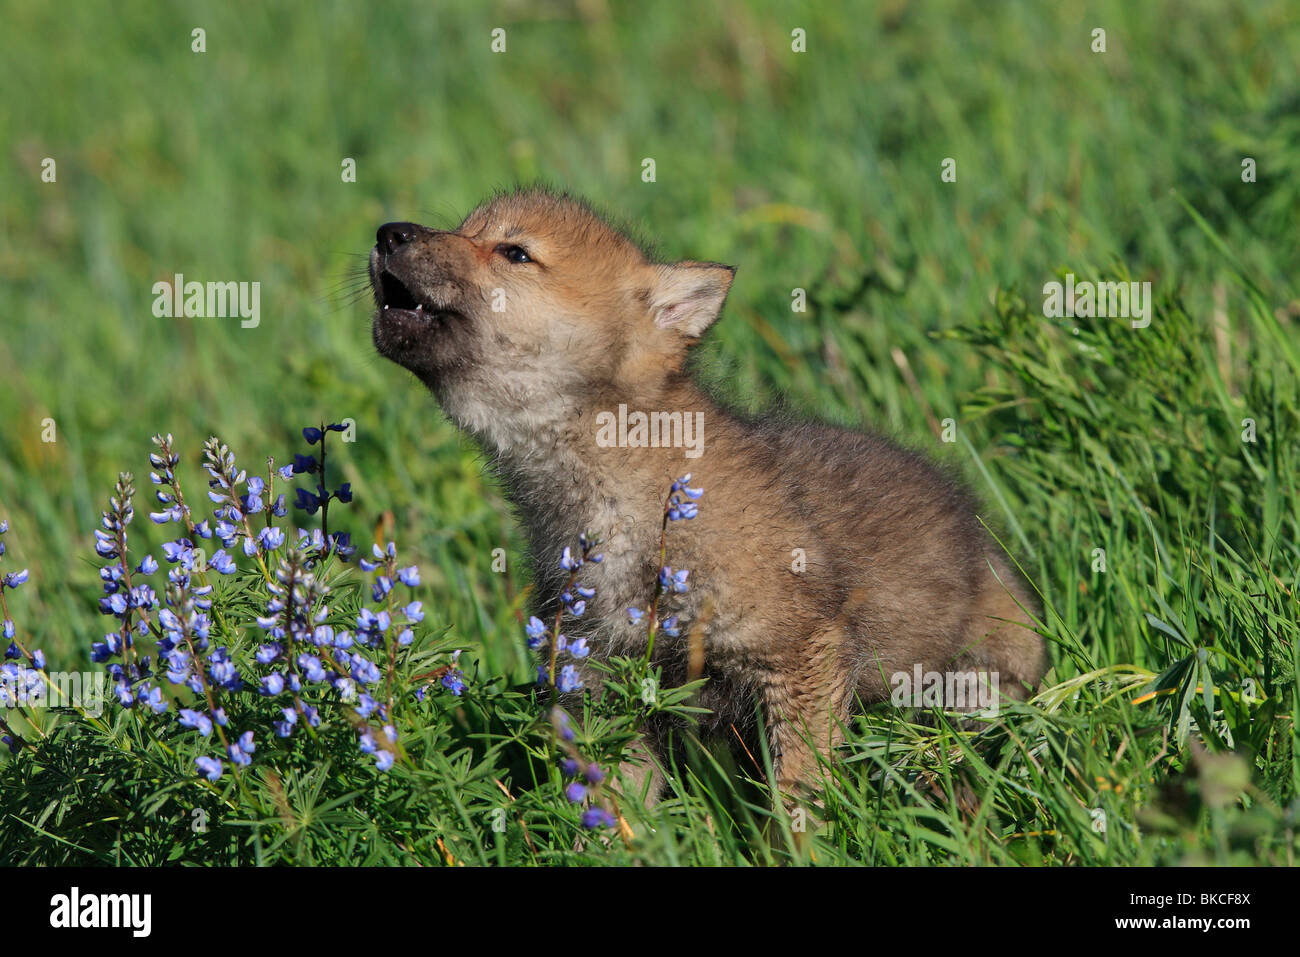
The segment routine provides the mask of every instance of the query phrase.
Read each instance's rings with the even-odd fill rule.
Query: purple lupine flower
[[[525,629],[527,637],[527,644],[530,650],[536,650],[543,642],[547,634],[547,625],[535,616],[531,616]]]
[[[28,580],[29,574],[29,569],[22,569],[21,571],[6,574],[3,578],[3,583],[6,587],[13,588],[17,587],[23,584]]]
[[[581,818],[582,827],[589,829],[595,829],[603,827],[614,827],[618,821],[603,807],[593,806],[584,811]]]
[[[274,727],[277,735],[282,738],[287,738],[291,736],[293,728],[296,724],[298,715],[295,709],[291,707],[285,707],[281,709],[284,720],[275,723]]]
[[[283,676],[275,672],[273,672],[263,677],[260,688],[261,693],[268,696],[273,696],[278,695],[284,691],[285,683]]]
[[[463,676],[460,671],[454,669],[443,676],[440,683],[455,696],[462,696],[465,687]]]
[[[190,709],[182,709],[179,714],[178,722],[181,726],[199,731],[200,735],[204,737],[209,736],[212,730],[212,721],[209,716]]]
[[[153,686],[148,688],[147,692],[143,694],[142,701],[156,714],[161,714],[168,710],[169,703],[163,696],[161,687],[157,686]],[[146,689],[143,685],[140,691],[145,692]]]
[[[299,667],[309,681],[317,682],[325,680],[326,672],[319,658],[304,653],[299,655],[297,662]]]
[[[562,693],[569,693],[578,690],[583,687],[583,683],[576,669],[573,665],[565,665],[561,670],[556,682],[557,689]]]

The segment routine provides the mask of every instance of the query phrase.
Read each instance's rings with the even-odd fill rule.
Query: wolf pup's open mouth
[[[379,306],[383,310],[394,309],[404,311],[422,312],[424,307],[416,298],[401,280],[385,269],[380,275],[378,287],[376,291]]]
[[[433,328],[440,328],[449,311],[439,308],[432,303],[419,299],[400,278],[384,268],[374,284],[374,292],[381,319],[423,323]]]

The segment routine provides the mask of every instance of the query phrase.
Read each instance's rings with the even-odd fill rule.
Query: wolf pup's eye
[[[517,245],[506,245],[504,244],[497,247],[497,251],[511,262],[520,264],[533,262],[527,251]]]

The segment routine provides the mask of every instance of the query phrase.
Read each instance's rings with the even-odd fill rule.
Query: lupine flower
[[[207,737],[212,732],[212,719],[206,715],[190,709],[182,709],[179,714],[178,722],[181,726],[199,731],[201,736]]]
[[[320,659],[315,656],[304,654],[299,655],[297,662],[299,667],[309,681],[317,682],[325,680],[326,673]]]
[[[263,677],[260,689],[261,693],[265,695],[272,696],[280,694],[284,690],[285,684],[283,676],[274,672]]]
[[[557,708],[552,711],[555,726],[558,730],[562,741],[570,742],[574,740],[575,734],[572,728],[569,716],[566,712]]]
[[[582,827],[589,829],[596,829],[602,827],[612,827],[616,825],[617,821],[605,808],[597,806],[592,806],[584,811],[581,818]]]
[[[351,661],[352,677],[361,684],[375,684],[382,680],[382,674],[377,666],[372,662],[358,654],[352,656]]]
[[[536,650],[543,642],[547,634],[547,625],[535,616],[531,616],[529,622],[525,629],[528,639],[528,647],[532,650]]]
[[[21,571],[5,574],[2,580],[5,587],[14,588],[23,584],[28,580],[29,574],[29,569],[22,569]]]
[[[222,776],[223,770],[221,760],[205,756],[200,756],[194,760],[199,769],[209,781],[215,782]]]
[[[702,495],[703,489],[687,487],[691,477],[689,473],[679,479],[675,480],[672,484],[666,510],[667,518],[671,521],[692,519],[698,515],[698,508],[693,502]],[[689,501],[681,500],[684,494]]]
[[[587,797],[587,787],[576,781],[571,783],[566,787],[565,792],[566,798],[573,803],[580,803]]]
[[[462,673],[454,669],[443,676],[440,683],[455,696],[461,696],[464,690],[465,686]]]
[[[557,678],[556,685],[557,689],[562,693],[569,693],[578,690],[583,687],[583,683],[576,669],[573,665],[565,665]]]
[[[658,580],[661,587],[666,591],[671,592],[682,593],[688,591],[687,578],[690,574],[689,570],[681,569],[675,572],[668,566],[664,566],[659,573]]]
[[[295,709],[289,707],[285,707],[281,709],[284,720],[275,723],[274,727],[277,735],[282,738],[287,738],[291,736],[293,728],[296,724],[298,715]]]
[[[140,690],[143,692],[142,701],[156,714],[162,714],[169,708],[169,702],[164,699],[161,688],[157,686],[153,686],[146,689],[143,685]]]

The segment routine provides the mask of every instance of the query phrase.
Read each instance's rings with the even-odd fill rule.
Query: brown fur
[[[709,263],[659,264],[579,201],[539,190],[502,194],[475,211],[453,232],[401,224],[382,228],[370,264],[378,303],[373,336],[380,352],[418,374],[458,425],[475,435],[494,458],[530,538],[542,611],[554,613],[565,577],[557,557],[582,529],[601,536],[606,562],[583,576],[598,593],[569,634],[585,633],[595,654],[644,654],[645,628],[628,623],[627,606],[645,607],[656,576],[663,500],[671,480],[689,471],[705,492],[697,519],[672,523],[668,564],[691,571],[689,592],[665,598],[662,614],[678,614],[684,637],[656,642],[655,657],[669,681],[686,679],[690,625],[702,620],[706,704],[714,727],[743,726],[760,703],[784,788],[808,781],[818,750],[828,754],[855,701],[884,701],[894,672],[988,669],[999,673],[1002,693],[1019,697],[1040,678],[1045,664],[1041,640],[1030,629],[1028,595],[976,518],[976,503],[960,485],[922,457],[877,435],[776,416],[748,419],[718,405],[683,371],[687,353],[719,313],[732,280],[731,268]],[[596,441],[598,413],[628,410],[704,412],[703,456],[689,460],[680,448],[601,448]],[[512,263],[506,252],[521,246],[534,261]],[[796,548],[806,553],[806,570],[794,571]],[[422,311],[398,311],[396,304],[414,302]]]

